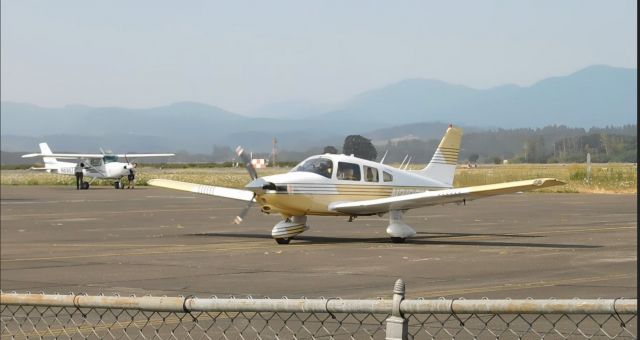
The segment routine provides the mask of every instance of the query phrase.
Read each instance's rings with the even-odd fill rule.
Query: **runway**
[[[389,217],[360,217],[350,224],[345,217],[309,217],[310,230],[300,235],[290,245],[277,245],[270,235],[271,228],[280,220],[279,216],[261,214],[256,206],[239,226],[232,224],[233,217],[244,207],[244,203],[149,187],[126,190],[98,187],[84,192],[63,186],[2,186],[1,191],[1,287],[3,291],[62,293],[161,295],[302,297],[389,298],[396,278],[403,278],[407,284],[407,297],[524,298],[594,298],[637,297],[637,215],[635,195],[552,194],[529,193],[501,196],[470,202],[465,206],[450,205],[411,210],[406,220],[419,234],[404,244],[391,244],[385,230]]]

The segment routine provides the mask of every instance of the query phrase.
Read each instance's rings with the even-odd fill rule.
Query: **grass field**
[[[469,186],[547,177],[556,178],[568,184],[541,190],[547,192],[596,193],[637,193],[637,164],[592,164],[590,180],[587,176],[586,164],[521,164],[499,165],[482,165],[477,168],[458,167],[455,179],[454,186],[458,187]],[[145,185],[148,180],[154,178],[163,178],[205,184],[240,188],[250,180],[245,168],[211,168],[161,169],[150,167],[141,167],[138,172],[137,179],[137,185]],[[1,185],[74,185],[75,177],[36,172],[25,170],[1,170]],[[290,168],[271,168],[258,170],[260,176],[287,172]],[[96,180],[91,185],[112,185],[111,181]]]

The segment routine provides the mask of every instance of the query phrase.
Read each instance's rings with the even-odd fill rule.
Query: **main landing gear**
[[[272,230],[272,236],[278,244],[289,244],[291,240],[297,235],[309,229],[309,226],[306,225],[307,217],[305,216],[292,216],[276,224]]]
[[[390,235],[392,243],[404,243],[407,238],[416,235],[416,231],[406,224],[403,219],[404,211],[400,210],[391,210],[390,213],[390,223],[386,230],[386,232]]]
[[[292,239],[297,235],[309,229],[306,216],[292,216],[276,224],[272,230],[272,236],[278,244],[289,244]],[[416,235],[416,231],[406,224],[403,219],[404,215],[404,211],[400,210],[392,210],[390,213],[390,221],[386,231],[390,237],[392,243],[404,243],[408,238]]]
[[[85,190],[89,189],[90,185],[89,182],[83,181],[81,184],[81,189]]]
[[[124,189],[124,184],[119,180],[114,182],[114,188],[117,189]]]

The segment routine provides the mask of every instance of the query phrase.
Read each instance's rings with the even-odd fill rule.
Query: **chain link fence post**
[[[391,314],[386,320],[386,340],[408,340],[408,320],[404,318],[400,311],[400,305],[405,295],[405,284],[402,279],[398,279],[395,283],[393,293],[393,302]]]

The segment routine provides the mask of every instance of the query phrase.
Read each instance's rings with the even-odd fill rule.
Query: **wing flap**
[[[200,194],[226,198],[239,200],[248,202],[253,200],[254,193],[248,190],[244,190],[199,184],[163,179],[153,179],[148,181],[148,185],[159,187],[190,192]]]
[[[337,202],[330,205],[329,210],[353,215],[364,214],[386,213],[391,210],[400,210],[411,209],[441,204],[461,202],[464,200],[472,200],[485,197],[538,189],[552,186],[566,184],[554,178],[537,179],[477,186],[458,188],[441,190],[370,200],[351,202]]]

